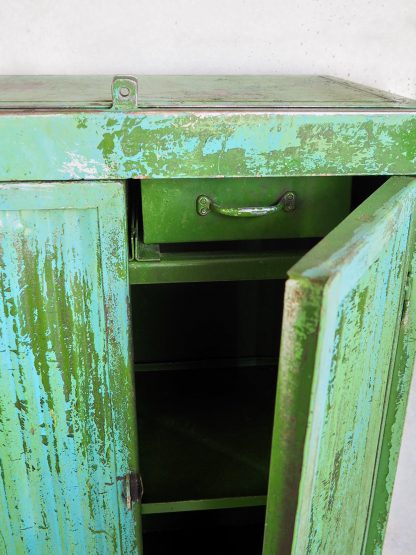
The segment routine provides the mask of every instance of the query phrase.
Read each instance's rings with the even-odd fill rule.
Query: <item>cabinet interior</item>
[[[261,554],[278,365],[286,267],[281,267],[278,279],[261,279],[261,272],[252,274],[257,278],[223,281],[205,281],[200,277],[196,283],[136,283],[131,285],[132,320],[140,470],[144,487],[142,506],[145,555],[167,553],[195,553],[195,545],[204,538],[203,545],[197,552],[229,552],[230,546],[242,554]],[[180,252],[200,256],[217,251],[226,257],[228,251],[245,253],[260,252],[296,252],[298,259],[321,239],[312,237],[305,239],[224,242],[199,244],[160,245],[161,252]],[[351,193],[351,210],[357,206],[379,186],[386,178],[353,178]],[[131,182],[129,193],[129,212],[140,234],[140,208],[137,182]]]

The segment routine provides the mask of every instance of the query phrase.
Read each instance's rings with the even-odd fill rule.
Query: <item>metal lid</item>
[[[204,109],[227,108],[241,109],[250,108],[256,109],[277,108],[345,108],[368,109],[411,109],[416,107],[416,101],[332,77],[324,76],[281,76],[277,75],[239,76],[143,76],[134,76],[138,83],[137,108],[142,109],[199,108]],[[113,106],[112,89],[113,76],[0,76],[0,109],[107,109]]]

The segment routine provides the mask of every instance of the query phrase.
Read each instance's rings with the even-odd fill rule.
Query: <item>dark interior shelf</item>
[[[242,509],[194,512],[159,515],[152,515],[143,517],[143,525],[144,533],[143,540],[144,554],[149,555],[235,555],[261,555],[262,549],[264,525],[264,507]]]
[[[180,369],[180,364],[184,361],[205,361],[223,359],[252,359],[271,357],[276,360],[278,356],[284,288],[284,280],[202,283],[186,283],[155,285],[136,285],[131,287],[131,297],[135,362],[140,365],[163,363]]]
[[[142,514],[149,515],[185,512],[211,512],[217,509],[264,506],[266,499],[277,373],[277,360],[280,332],[280,319],[284,281],[279,281],[196,283],[161,285],[140,285],[132,287],[133,334],[134,341],[140,469],[144,485]]]
[[[186,370],[151,372],[141,372],[136,375],[140,465],[144,486],[143,504],[165,503],[168,512],[170,502],[193,500],[236,498],[235,507],[244,504],[241,497],[258,498],[253,503],[262,504],[258,496],[266,496],[277,371],[276,366],[251,368],[222,368],[206,370]],[[227,506],[233,506],[231,499]]]

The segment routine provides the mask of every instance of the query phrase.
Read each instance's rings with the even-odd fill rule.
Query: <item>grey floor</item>
[[[415,371],[409,399],[404,432],[392,502],[383,552],[383,555],[416,555],[416,524],[415,520],[416,510],[416,398],[416,371]]]

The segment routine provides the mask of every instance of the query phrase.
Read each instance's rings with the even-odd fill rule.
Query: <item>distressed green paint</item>
[[[0,318],[3,324],[0,333],[0,515],[0,551],[7,553],[137,553],[140,547],[138,506],[129,511],[122,500],[123,475],[138,468],[130,363],[124,193],[122,185],[98,180],[137,178],[157,179],[230,177],[416,174],[416,118],[415,103],[328,78],[281,79],[177,78],[162,77],[141,81],[137,111],[112,111],[106,77],[82,87],[79,79],[66,78],[68,97],[52,78],[39,78],[29,95],[24,89],[37,79],[22,81],[21,95],[9,97],[7,87],[0,86],[0,181],[69,181],[42,185],[33,183],[0,186],[0,273]],[[367,546],[367,553],[380,552],[394,476],[413,359],[415,294],[410,295],[397,333],[397,317],[401,312],[411,214],[414,209],[414,184],[395,179],[292,270],[288,281],[264,551],[266,555],[290,552],[297,506],[293,553],[355,553]],[[131,264],[131,282],[144,283],[281,277],[294,254],[278,255],[191,257],[187,254]]]
[[[408,251],[413,248],[411,236],[416,198],[416,182],[408,178],[395,178],[390,180],[355,211],[290,271],[289,291],[307,292],[313,290],[312,300],[303,292],[285,305],[285,322],[293,322],[292,329],[284,332],[279,384],[288,382],[291,369],[291,357],[296,361],[307,357],[298,381],[295,374],[289,392],[304,387],[307,396],[310,388],[309,413],[306,424],[304,415],[295,411],[296,403],[286,405],[289,412],[283,415],[282,389],[278,394],[277,410],[284,420],[276,434],[287,432],[283,445],[274,444],[271,474],[281,472],[280,462],[288,470],[288,460],[303,456],[292,548],[292,553],[360,554],[365,546],[378,467],[380,439],[383,435],[386,412],[386,404],[394,371],[399,322],[402,315],[403,293],[408,265]],[[278,496],[278,511],[269,508],[268,531],[270,539],[264,555],[277,554],[279,545],[286,541],[282,536],[294,522],[293,501],[287,503]],[[295,332],[299,316],[311,312],[311,344],[305,330],[299,335]],[[321,294],[318,326],[316,320],[316,300]],[[290,455],[275,453],[282,448],[293,450]],[[300,448],[299,436],[306,433],[304,447]],[[292,497],[298,493],[294,487]]]
[[[320,310],[322,298],[322,290],[313,283],[303,280],[289,279],[286,283],[285,294],[276,404],[267,503],[263,552],[266,555],[290,553],[297,502],[297,494],[302,465],[302,454],[309,411],[309,404],[314,358],[318,333]]]
[[[416,279],[415,232],[413,229],[413,248],[410,253],[409,280],[407,284],[402,317],[400,323],[397,352],[392,378],[391,389],[388,400],[385,428],[381,445],[379,468],[375,483],[374,499],[365,553],[369,555],[376,554],[381,555],[393,490],[406,412],[407,403],[412,377],[416,352]]]
[[[130,470],[138,470],[133,409],[127,309],[128,289],[124,187],[122,183],[61,183],[41,184],[17,183],[0,185],[0,320],[0,513],[2,517],[0,536],[0,551],[5,554],[108,553],[137,553],[138,513],[127,509],[122,497],[122,476]]]
[[[3,111],[0,115],[0,180],[53,180],[155,178],[293,176],[300,175],[347,175],[416,174],[416,116],[414,112],[401,110],[360,112],[336,111],[246,111],[189,111],[159,110],[130,113],[102,111],[78,112],[19,112]]]

